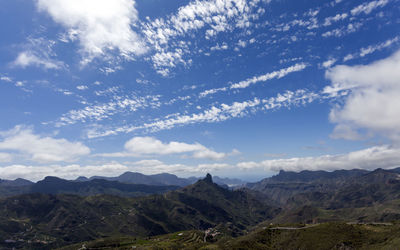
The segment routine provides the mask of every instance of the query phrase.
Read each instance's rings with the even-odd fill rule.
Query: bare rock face
[[[205,182],[209,183],[213,183],[212,177],[211,174],[207,173],[206,177],[204,179]]]

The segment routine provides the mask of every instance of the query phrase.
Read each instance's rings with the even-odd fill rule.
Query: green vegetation
[[[311,227],[295,225],[274,225],[262,228],[258,228],[247,235],[235,238],[228,236],[220,235],[208,242],[203,242],[204,231],[184,231],[166,235],[143,238],[128,237],[118,238],[108,238],[87,242],[80,243],[62,248],[63,250],[76,249],[84,246],[88,249],[219,249],[223,250],[236,249],[398,249],[400,245],[400,224],[375,225],[369,224],[325,223],[311,226]],[[286,229],[277,229],[279,226]]]
[[[400,245],[400,224],[388,225],[371,225],[339,223],[325,223],[316,226],[303,229],[283,230],[267,228],[252,233],[243,237],[238,238],[227,244],[221,249],[313,249],[398,249]]]

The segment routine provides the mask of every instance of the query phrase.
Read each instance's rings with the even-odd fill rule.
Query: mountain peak
[[[206,177],[203,179],[205,182],[209,183],[213,183],[212,177],[211,174],[207,173]]]

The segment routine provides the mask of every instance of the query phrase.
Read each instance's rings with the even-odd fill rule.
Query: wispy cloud
[[[269,111],[285,107],[288,108],[308,104],[317,100],[321,100],[331,98],[328,94],[317,93],[303,89],[300,89],[295,91],[286,91],[273,97],[263,99],[255,98],[250,100],[239,102],[235,102],[229,105],[227,104],[222,104],[218,106],[214,106],[199,113],[185,114],[176,113],[168,115],[163,118],[139,125],[125,126],[102,130],[101,128],[94,128],[88,131],[87,135],[89,138],[93,138],[119,134],[120,133],[130,133],[135,131],[142,130],[153,132],[169,129],[179,126],[183,126],[191,124],[204,123],[213,123],[220,122],[235,118],[243,117],[249,114],[255,113],[262,110]]]
[[[377,51],[379,51],[389,47],[395,44],[399,43],[400,39],[399,35],[395,37],[387,40],[378,44],[368,46],[368,47],[361,48],[359,52],[357,53],[349,54],[344,57],[343,60],[345,62],[349,60],[355,59],[360,57],[364,57]]]
[[[158,131],[172,128],[177,126],[181,126],[195,123],[210,122],[210,123],[224,121],[235,117],[239,117],[243,116],[249,112],[253,108],[257,107],[261,103],[259,99],[255,98],[255,99],[247,101],[241,102],[234,102],[232,105],[222,104],[217,107],[213,105],[211,108],[200,113],[188,115],[176,114],[167,115],[164,119],[158,119],[155,121],[141,125],[135,126],[125,126],[110,130],[103,131],[91,130],[88,133],[88,137],[91,138],[111,135],[121,133],[121,132],[126,133],[132,132],[137,130],[141,130]]]
[[[334,16],[325,18],[325,20],[323,24],[324,26],[328,26],[332,24],[333,23],[343,20],[347,19],[349,15],[346,13],[341,13],[343,14],[338,14]]]
[[[236,83],[232,83],[229,87],[225,87],[217,88],[206,90],[200,93],[198,97],[205,97],[212,94],[229,90],[240,89],[246,88],[253,84],[255,84],[259,82],[263,82],[274,79],[279,79],[284,77],[289,74],[294,72],[298,72],[304,70],[307,66],[307,64],[303,63],[299,63],[292,66],[268,73],[250,78],[247,79]]]
[[[363,25],[363,23],[359,22],[353,22],[355,23],[350,23],[343,27],[334,29],[326,32],[322,34],[322,37],[328,38],[329,37],[342,37],[349,34],[353,33],[360,29]]]
[[[148,107],[157,108],[161,105],[159,100],[159,96],[144,96],[140,97],[136,96],[124,96],[114,95],[109,102],[100,104],[88,105],[82,109],[71,110],[65,114],[56,122],[56,126],[63,126],[69,124],[73,124],[77,122],[96,121],[100,121],[114,115],[118,113],[127,112],[134,112],[140,109],[146,108]]]
[[[257,20],[264,12],[262,7],[258,6],[260,2],[267,2],[269,1],[253,0],[249,1],[241,0],[212,0],[202,1],[196,0],[178,9],[176,13],[165,18],[160,18],[150,21],[142,22],[143,33],[149,44],[151,44],[155,51],[151,58],[154,68],[161,74],[165,76],[169,75],[169,69],[175,67],[179,64],[186,65],[190,65],[191,59],[184,56],[192,53],[190,49],[191,44],[182,39],[193,33],[201,31],[198,35],[202,36],[206,39],[210,39],[223,32],[231,31],[236,28],[241,29],[247,28],[252,25],[253,20]]]
[[[26,44],[22,45],[23,51],[19,53],[17,57],[11,64],[11,66],[24,68],[32,66],[45,69],[62,69],[67,67],[63,62],[53,59],[57,56],[53,50],[54,44],[55,46],[55,41],[43,39],[43,38],[29,38]]]
[[[351,14],[354,15],[358,15],[364,13],[364,14],[368,14],[372,12],[375,9],[379,7],[383,7],[390,1],[388,0],[376,0],[378,1],[373,1],[364,3],[359,5],[351,10]]]

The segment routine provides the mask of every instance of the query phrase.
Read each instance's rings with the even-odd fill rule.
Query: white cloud
[[[24,82],[21,81],[17,81],[15,84],[15,86],[19,87],[23,87],[24,86]]]
[[[350,54],[346,55],[343,59],[344,62],[360,57],[364,57],[375,52],[375,51],[379,51],[385,48],[389,47],[394,44],[398,43],[400,41],[400,37],[398,36],[380,43],[375,45],[371,45],[367,47],[361,48],[359,52],[358,53]]]
[[[13,151],[27,155],[29,159],[38,162],[54,162],[73,161],[82,156],[90,154],[90,149],[86,146],[79,142],[71,142],[65,139],[57,139],[50,137],[44,137],[37,135],[35,135],[31,129],[17,126],[10,131],[2,132],[0,134],[1,139],[0,144],[0,150]]]
[[[53,59],[56,55],[53,48],[56,43],[52,40],[47,40],[43,38],[28,38],[26,44],[22,45],[22,51],[18,55],[16,59],[11,63],[12,66],[25,68],[28,67],[33,66],[46,69],[62,69],[67,67],[63,62]]]
[[[165,155],[180,154],[191,153],[191,157],[201,159],[205,159],[220,160],[228,155],[224,153],[219,153],[212,150],[198,143],[191,144],[180,142],[172,141],[168,143],[164,143],[161,141],[153,137],[135,137],[125,143],[125,151],[120,153],[102,154],[102,156],[113,157],[121,157],[132,156],[136,157],[152,155]]]
[[[34,52],[30,51],[26,51],[19,53],[19,54],[13,63],[14,66],[25,68],[29,66],[44,67],[42,68],[49,69],[59,69],[63,67],[63,65],[61,62],[47,58],[41,58],[34,54]]]
[[[202,98],[207,96],[210,95],[223,91],[227,91],[228,88],[226,87],[222,87],[220,88],[216,88],[203,91],[199,94],[199,97]]]
[[[323,62],[322,65],[322,67],[327,68],[329,68],[336,63],[337,60],[333,58],[332,58],[328,60]]]
[[[372,12],[375,9],[379,7],[383,7],[390,1],[388,0],[376,0],[378,1],[373,1],[364,3],[360,5],[359,5],[351,10],[351,14],[354,15],[358,15],[362,13],[368,14]]]
[[[141,125],[130,125],[103,130],[95,127],[87,132],[88,138],[93,138],[119,134],[120,133],[130,133],[139,130],[143,130],[153,132],[169,129],[179,126],[183,126],[191,124],[204,123],[213,123],[220,122],[235,118],[243,117],[249,114],[255,113],[261,110],[275,110],[284,107],[289,108],[309,104],[316,100],[323,100],[338,96],[338,94],[332,95],[329,93],[317,93],[303,89],[299,89],[295,91],[285,91],[284,93],[280,93],[273,97],[263,99],[253,98],[255,99],[239,102],[235,102],[229,105],[227,104],[223,104],[209,108],[200,113],[186,114],[174,113]],[[340,93],[341,97],[347,93]]]
[[[211,123],[224,121],[230,119],[244,116],[250,112],[254,111],[261,103],[260,99],[254,98],[255,99],[241,102],[235,102],[230,105],[226,104],[222,104],[218,107],[213,106],[203,112],[189,115],[177,113],[165,116],[164,119],[157,119],[151,122],[136,126],[125,126],[103,131],[99,131],[95,129],[89,130],[87,136],[91,138],[113,135],[120,133],[129,133],[138,130],[147,130],[152,132],[169,129],[174,127],[197,123],[207,122]]]
[[[0,76],[0,80],[3,81],[8,82],[12,82],[12,78],[7,76]]]
[[[37,0],[38,10],[47,12],[52,17],[54,21],[62,25],[67,31],[67,36],[70,41],[79,40],[84,56],[82,63],[90,62],[93,58],[104,55],[107,51],[114,50],[118,50],[120,54],[126,58],[130,58],[135,55],[140,55],[146,52],[146,47],[137,34],[132,29],[138,20],[138,14],[135,8],[135,1],[131,0],[115,0],[111,1],[107,0]]]
[[[78,90],[84,90],[88,89],[88,86],[84,85],[80,85],[76,87]]]
[[[85,122],[91,120],[100,121],[116,114],[124,112],[135,112],[139,109],[143,109],[149,107],[155,108],[160,107],[159,96],[143,96],[139,97],[135,96],[127,97],[129,96],[121,96],[115,95],[112,100],[107,103],[102,103],[94,105],[88,105],[82,109],[72,110],[61,116],[61,117],[56,123],[57,126],[64,126],[68,124],[74,124],[78,122]],[[99,92],[95,92],[96,95],[114,94],[119,90],[115,88],[110,88],[106,90]]]
[[[267,160],[260,162],[241,162],[236,165],[241,169],[253,169],[262,168],[267,171],[277,171],[282,170],[289,171],[316,170],[325,170],[356,169],[356,168],[361,169],[373,170],[377,168],[394,168],[400,166],[400,149],[386,145],[381,146],[377,146],[352,152],[346,154],[334,155],[326,155],[314,157],[306,157],[282,159],[271,160]]]
[[[338,22],[338,21],[346,19],[348,16],[348,14],[346,13],[341,13],[343,14],[338,14],[332,17],[329,17],[325,18],[324,24],[322,25],[327,26],[328,26],[332,24],[334,22]]]
[[[300,90],[292,91],[287,91],[283,93],[279,93],[276,97],[272,97],[261,100],[264,105],[264,109],[269,110],[275,110],[280,108],[285,107],[289,108],[293,106],[305,105],[314,101],[318,99],[321,99],[328,98],[323,95],[302,89],[298,89]]]
[[[210,48],[211,51],[218,50],[216,51],[221,50],[226,50],[228,49],[228,45],[224,42],[224,44],[223,42],[221,46],[219,43],[216,45]]]
[[[47,166],[43,165],[37,166],[17,165],[13,165],[2,167],[0,167],[0,178],[5,179],[10,179],[23,178],[34,181],[38,181],[42,179],[47,176],[56,176],[61,178],[70,179],[75,179],[80,176],[84,176],[89,177],[97,175],[106,176],[110,177],[117,176],[125,172],[130,170],[128,166],[117,163],[108,163],[110,164],[93,165],[81,166],[76,164],[63,166],[57,165],[49,165]]]
[[[202,98],[207,96],[208,95],[214,94],[219,92],[226,91],[229,89],[239,89],[246,88],[253,84],[255,84],[259,82],[263,82],[274,79],[278,79],[282,78],[291,73],[301,71],[303,70],[308,66],[304,63],[299,63],[292,66],[275,71],[261,75],[252,77],[242,81],[235,83],[232,84],[228,87],[224,87],[206,90],[200,93],[198,96]]]
[[[252,84],[256,84],[255,83],[267,81],[275,78],[279,79],[293,72],[296,72],[301,71],[307,67],[307,65],[303,63],[299,63],[289,67],[276,71],[262,75],[253,77],[237,83],[235,83],[230,86],[230,89],[246,88]]]
[[[341,28],[337,28],[330,31],[328,31],[322,34],[322,36],[326,38],[329,37],[333,36],[336,37],[342,37],[351,33],[353,33],[357,31],[363,24],[363,23],[356,22],[354,23],[349,23],[348,25]]]
[[[153,65],[157,72],[165,76],[169,76],[169,69],[175,67],[179,64],[186,66],[191,64],[191,59],[187,58],[192,52],[190,43],[186,42],[186,37],[196,33],[196,36],[205,37],[205,39],[211,39],[221,33],[231,31],[236,28],[243,29],[247,28],[252,25],[252,21],[257,19],[264,13],[263,8],[257,5],[262,2],[268,2],[270,1],[253,0],[249,1],[243,0],[195,0],[186,5],[179,8],[176,13],[165,18],[159,18],[142,23],[143,32],[149,44],[153,46],[155,53],[151,58]]]
[[[345,90],[351,91],[351,94],[347,96],[343,105],[339,105],[332,109],[330,115],[330,120],[340,126],[336,129],[342,133],[344,128],[353,134],[360,129],[366,129],[368,132],[385,136],[395,141],[400,141],[400,64],[400,50],[390,57],[374,62],[368,65],[364,65],[348,66],[340,65],[330,69],[326,72],[326,76],[332,83],[330,90],[336,89],[340,91]],[[339,137],[339,134],[333,134],[334,137]],[[329,91],[326,87],[325,92]]]

